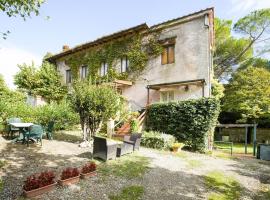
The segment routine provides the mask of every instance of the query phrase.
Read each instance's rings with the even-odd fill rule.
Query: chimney
[[[64,52],[68,50],[69,50],[69,46],[67,45],[63,45],[62,49],[63,51]]]

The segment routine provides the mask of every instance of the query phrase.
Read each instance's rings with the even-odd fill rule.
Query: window
[[[80,75],[81,79],[85,79],[86,78],[88,74],[88,70],[87,66],[82,66],[81,68]]]
[[[160,94],[160,98],[161,102],[169,102],[174,100],[174,91],[162,91]]]
[[[100,76],[105,76],[107,74],[108,70],[108,64],[105,62],[104,61],[101,65],[100,72]]]
[[[71,70],[66,70],[66,81],[67,85],[69,83],[71,83],[72,79]]]
[[[175,62],[175,46],[174,44],[172,45],[164,46],[163,53],[162,51],[161,61],[162,65],[166,64],[170,64]]]
[[[129,61],[126,55],[125,57],[121,58],[121,73],[126,72],[128,71]]]

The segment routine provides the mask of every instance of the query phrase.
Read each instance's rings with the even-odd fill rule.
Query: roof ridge
[[[197,11],[183,16],[172,19],[156,24],[153,25],[149,28],[151,29],[161,25],[175,21],[189,17],[193,15],[196,15],[209,10],[214,10],[214,7],[208,7],[208,8]]]
[[[55,54],[47,59],[47,60],[52,61],[63,56],[70,54],[74,52],[82,50],[91,46],[91,45],[95,45],[99,43],[106,42],[106,40],[110,39],[114,39],[121,36],[122,34],[129,33],[129,31],[138,31],[155,29],[156,27],[169,23],[183,19],[184,19],[188,17],[202,13],[210,10],[214,10],[214,7],[208,7],[210,8],[203,9],[199,11],[194,12],[190,14],[186,15],[176,18],[162,22],[158,24],[152,25],[150,28],[146,23],[146,22],[140,24],[129,28],[118,31],[111,34],[105,35],[94,40],[90,41],[77,45],[73,47],[68,50]]]

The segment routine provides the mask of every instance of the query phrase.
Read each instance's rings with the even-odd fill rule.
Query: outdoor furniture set
[[[139,150],[141,139],[141,134],[137,133],[132,133],[134,134],[124,136],[124,137],[123,141],[117,141],[106,138],[98,137],[94,136],[93,155],[94,158],[99,158],[105,160],[114,159],[121,156],[126,154],[131,153],[136,150]]]
[[[18,137],[17,137],[12,141],[17,142],[22,141],[23,144],[27,143],[27,146],[29,146],[29,141],[40,142],[42,146],[42,137],[44,133],[44,131],[41,125],[37,125],[32,123],[23,123],[20,118],[11,118],[7,120],[7,129],[8,137],[14,138],[14,133],[19,133]],[[48,125],[47,132],[46,130],[48,139],[52,139],[52,135],[54,123],[52,122],[51,121]]]

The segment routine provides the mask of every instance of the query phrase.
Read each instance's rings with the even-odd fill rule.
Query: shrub
[[[139,129],[139,124],[137,119],[132,119],[130,122],[130,126],[131,132],[137,132]]]
[[[220,108],[220,105],[218,100],[214,98],[202,98],[200,99],[183,101],[166,103],[160,103],[154,104],[150,106],[147,115],[147,120],[146,125],[148,130],[151,130],[163,132],[167,134],[173,135],[180,141],[184,141],[185,144],[192,148],[192,150],[203,150],[207,147],[208,143],[208,139],[212,140],[214,128],[216,124]]]
[[[26,178],[28,179],[24,182],[24,184],[23,189],[27,191],[28,191],[40,188],[51,184],[55,183],[54,179],[55,177],[54,173],[51,171],[46,171],[39,174],[32,175]]]
[[[79,176],[80,173],[78,169],[76,168],[72,168],[71,167],[64,169],[62,172],[61,176],[61,180],[65,180],[73,177]]]
[[[47,127],[50,121],[54,121],[54,129],[56,130],[65,129],[79,123],[79,118],[77,114],[73,111],[69,105],[69,104],[64,101],[63,101],[58,104],[57,103],[53,103],[42,106],[36,107],[35,110],[35,116],[36,120],[35,121],[39,124],[44,125],[42,126]]]
[[[141,141],[142,146],[149,147],[147,148],[162,149],[169,149],[171,145],[175,142],[175,137],[171,135],[161,133],[159,132],[152,131],[148,132],[144,132]]]
[[[85,174],[87,173],[94,172],[96,169],[96,164],[94,162],[90,162],[90,163],[85,164],[82,168],[81,172]]]

